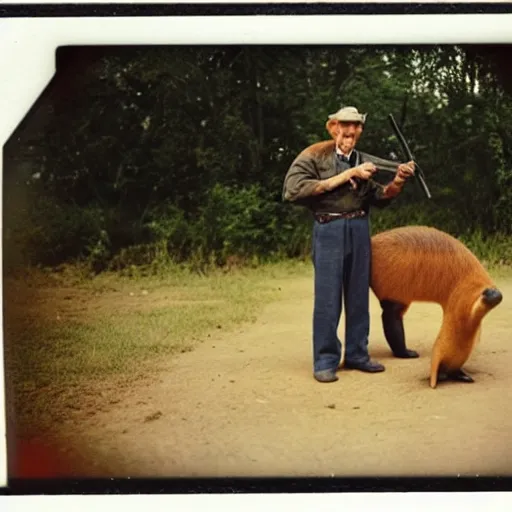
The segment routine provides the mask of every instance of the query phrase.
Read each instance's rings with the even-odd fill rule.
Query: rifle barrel
[[[392,114],[389,114],[389,119],[391,123],[393,129],[398,139],[407,158],[412,161],[416,161],[404,137],[400,131],[396,123]],[[422,170],[416,162],[415,163],[416,171],[415,175],[417,178],[427,198],[431,199],[431,194],[426,183],[424,174]]]
[[[377,165],[376,167],[378,172],[380,172],[382,171],[394,174],[396,174],[397,171],[387,167],[381,167]]]

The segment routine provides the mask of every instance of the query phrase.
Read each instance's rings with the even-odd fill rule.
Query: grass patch
[[[481,232],[477,231],[467,235],[462,235],[460,239],[482,262],[488,269],[509,268],[512,264],[512,238],[509,236],[496,234],[489,236],[484,236]]]
[[[283,280],[310,272],[310,264],[302,262],[287,262],[265,265],[258,268],[242,268],[227,272],[214,268],[206,274],[199,274],[182,267],[169,268],[157,275],[131,277],[108,272],[89,279],[80,268],[67,267],[59,272],[30,270],[26,275],[4,280],[5,314],[5,334],[4,341],[10,412],[15,414],[19,429],[50,428],[59,417],[59,410],[80,408],[79,404],[85,389],[92,386],[96,391],[105,383],[118,379],[135,379],[152,375],[158,368],[169,367],[174,354],[189,351],[213,334],[229,332],[242,323],[255,321],[264,306],[280,297],[279,283]]]
[[[504,279],[512,279],[512,266],[500,265],[494,265],[487,268],[491,277],[497,280]]]
[[[132,276],[115,273],[104,273],[92,278],[79,267],[68,267],[55,271],[29,270],[23,275],[4,279],[4,342],[9,417],[16,418],[17,426],[22,432],[47,430],[83,412],[83,401],[90,403],[90,414],[98,409],[102,394],[111,389],[111,399],[116,399],[121,387],[139,386],[142,380],[156,376],[160,369],[172,369],[173,355],[192,350],[199,344],[220,333],[228,334],[241,323],[256,321],[264,306],[282,297],[282,283],[297,277],[313,278],[311,262],[289,260],[253,268],[243,267],[228,271],[212,267],[205,273],[198,273],[181,266],[170,266],[156,274],[140,271]],[[512,268],[498,263],[487,265],[491,274],[496,280],[512,278]]]

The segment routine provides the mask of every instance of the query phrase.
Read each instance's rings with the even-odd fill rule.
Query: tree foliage
[[[370,114],[360,148],[380,156],[404,159],[386,116],[391,112],[399,121],[418,162],[426,172],[433,199],[427,202],[416,184],[411,183],[391,208],[373,213],[374,230],[409,223],[427,223],[461,236],[477,233],[512,235],[512,101],[496,68],[489,65],[488,53],[475,47],[245,47],[159,47],[93,48],[92,58],[82,59],[85,49],[62,48],[54,82],[4,149],[5,222],[4,235],[9,260],[53,265],[79,258],[88,260],[98,269],[150,262],[159,257],[182,261],[225,263],[229,257],[260,258],[304,255],[308,253],[310,219],[305,211],[281,202],[283,177],[294,157],[307,145],[326,138],[326,116],[345,103]]]

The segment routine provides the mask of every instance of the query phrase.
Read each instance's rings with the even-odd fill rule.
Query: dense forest
[[[512,98],[504,69],[503,48],[452,46],[410,47],[284,47],[257,46],[169,47],[67,47],[57,50],[57,74],[4,148],[4,259],[7,270],[16,264],[53,266],[82,260],[96,271],[170,262],[185,262],[199,267],[231,260],[255,262],[271,259],[309,256],[311,217],[304,209],[283,202],[281,194],[284,175],[296,155],[309,144],[328,138],[325,128],[326,116],[346,104],[368,113],[367,124],[358,148],[385,158],[406,159],[387,119],[390,112],[395,117],[425,175],[433,199],[427,199],[414,179],[390,208],[372,211],[372,232],[399,225],[420,223],[436,226],[465,240],[480,254],[490,247],[500,247],[495,259],[512,263]],[[377,177],[389,181],[390,174]]]

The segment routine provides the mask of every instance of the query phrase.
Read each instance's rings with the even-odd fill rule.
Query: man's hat
[[[335,113],[329,115],[328,118],[332,120],[343,122],[359,122],[364,125],[366,118],[367,114],[362,114],[358,112],[357,108],[349,106],[342,108]]]

